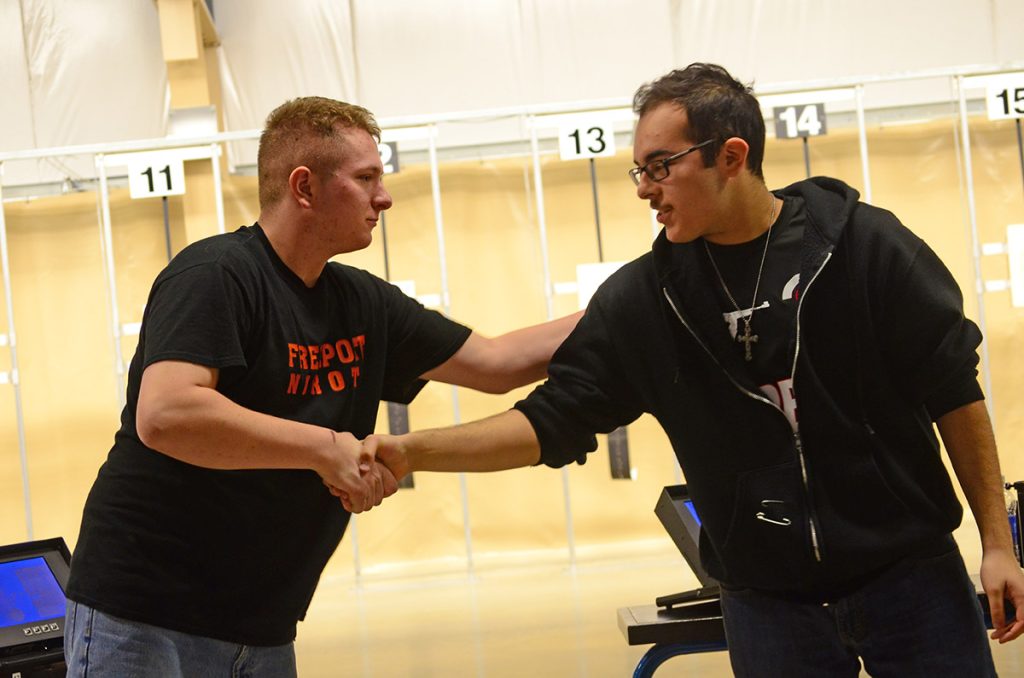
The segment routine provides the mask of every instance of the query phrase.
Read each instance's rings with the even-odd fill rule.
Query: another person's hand
[[[985,591],[988,598],[993,628],[990,638],[1004,644],[1024,634],[1024,573],[1012,554],[1005,550],[988,550],[983,553],[980,576]],[[1016,619],[1007,619],[1004,608],[1004,599],[1009,599],[1016,608]]]
[[[380,478],[381,497],[373,506],[381,505],[383,499],[389,497],[398,491],[398,482],[388,468],[379,462],[374,462],[373,466],[360,464],[361,473],[368,481],[376,483],[375,475]],[[344,491],[324,481],[324,483],[332,495],[341,499],[345,509],[353,513],[361,512],[353,510]],[[372,510],[367,507],[367,511]]]
[[[388,467],[383,464],[379,461],[374,462],[377,470],[380,474],[383,482],[383,498],[389,497],[397,492],[398,488],[398,480]]]
[[[346,510],[357,513],[367,510],[380,503],[383,497],[383,480],[379,472],[376,472],[372,454],[368,454],[361,442],[349,432],[332,432],[332,448],[328,451],[327,461],[318,471],[325,485],[331,488],[335,488]]]
[[[411,471],[402,436],[382,435],[371,435],[364,440],[364,451],[371,455],[390,470],[396,480],[400,480]]]

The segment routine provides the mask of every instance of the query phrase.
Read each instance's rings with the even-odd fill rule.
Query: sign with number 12
[[[400,169],[397,142],[382,142],[378,144],[378,150],[380,155],[384,173],[385,175],[398,173]]]

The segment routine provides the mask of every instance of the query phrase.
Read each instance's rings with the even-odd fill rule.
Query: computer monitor
[[[0,664],[9,657],[62,646],[65,616],[65,591],[70,565],[70,553],[62,537],[0,547]]]
[[[695,590],[658,598],[656,602],[661,606],[671,606],[679,603],[716,597],[719,591],[718,582],[709,575],[701,565],[699,547],[701,521],[685,484],[664,487],[654,511],[702,586]]]

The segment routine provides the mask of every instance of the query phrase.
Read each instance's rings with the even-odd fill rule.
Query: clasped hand
[[[383,499],[397,492],[399,480],[410,471],[398,436],[372,435],[361,441],[348,433],[336,433],[335,437],[334,462],[328,472],[321,471],[322,480],[332,495],[338,497],[346,510],[352,513],[361,513],[381,504]]]

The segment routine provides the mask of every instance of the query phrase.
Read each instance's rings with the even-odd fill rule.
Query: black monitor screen
[[[716,583],[705,571],[700,561],[699,546],[701,522],[685,484],[665,487],[655,508],[655,512],[703,587]]]
[[[696,521],[698,526],[701,526],[701,522],[699,517],[693,504],[693,500],[687,499],[682,502],[693,517]]]
[[[65,609],[65,595],[43,556],[26,559],[0,563],[0,627],[25,624],[62,617]]]

